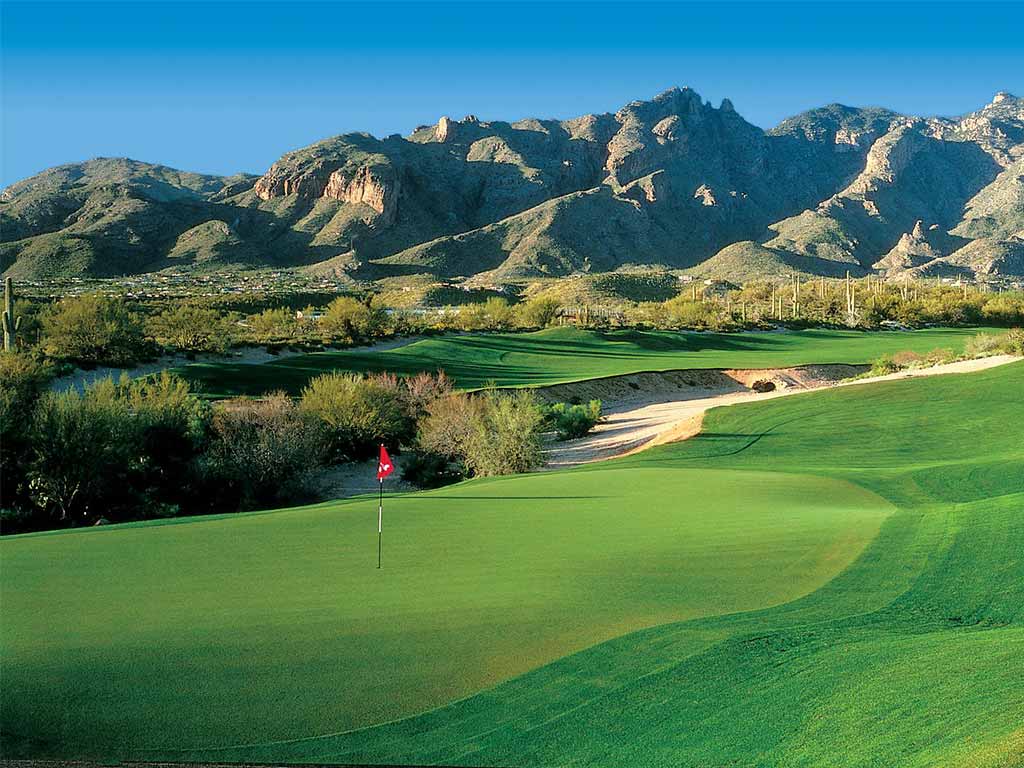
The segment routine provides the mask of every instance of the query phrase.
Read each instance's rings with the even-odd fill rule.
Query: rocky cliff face
[[[404,137],[345,134],[284,155],[260,177],[207,178],[127,161],[96,161],[55,169],[5,190],[0,201],[0,265],[17,275],[120,274],[191,263],[213,269],[222,264],[334,264],[354,278],[367,280],[416,274],[495,281],[616,269],[633,263],[693,268],[710,259],[729,272],[797,271],[824,274],[881,270],[890,275],[938,268],[997,273],[1015,269],[1018,234],[1024,232],[1024,101],[1002,92],[980,110],[958,118],[916,118],[882,110],[831,105],[790,118],[767,133],[745,121],[727,99],[715,108],[689,88],[673,88],[649,100],[632,102],[613,114],[587,115],[566,121],[527,119],[511,123],[444,116]]]

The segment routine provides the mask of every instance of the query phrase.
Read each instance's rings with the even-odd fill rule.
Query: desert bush
[[[464,330],[506,330],[512,327],[514,316],[513,309],[505,298],[498,297],[490,297],[485,302],[465,305],[460,308],[457,315],[459,326]]]
[[[556,403],[542,409],[545,427],[554,430],[559,440],[573,439],[582,437],[589,433],[602,418],[602,404],[599,399],[595,399],[586,404],[578,404]]]
[[[464,469],[461,465],[445,455],[423,451],[416,451],[403,456],[402,469],[402,479],[420,488],[436,488],[456,482],[464,478]]]
[[[466,445],[465,464],[472,474],[478,476],[504,475],[525,472],[542,464],[541,435],[543,417],[537,401],[533,394],[524,390],[508,393],[491,390],[480,395],[482,406],[479,416],[475,420]]]
[[[52,368],[29,354],[14,352],[0,352],[0,506],[10,511],[20,510],[30,506],[27,495],[27,481],[31,451],[31,430],[36,404],[45,391],[52,374]]]
[[[128,421],[112,380],[108,379],[94,385],[81,394],[74,390],[61,393],[48,393],[39,400],[34,416],[29,492],[33,501],[40,509],[64,523],[84,522],[91,515],[107,508],[103,502],[110,489],[124,487],[123,471],[133,458],[131,442],[125,433]]]
[[[1024,329],[1020,328],[1011,328],[1003,337],[1002,350],[1005,354],[1020,355],[1024,355]]]
[[[872,361],[870,370],[868,371],[868,375],[875,376],[887,375],[902,370],[902,366],[897,363],[891,355],[884,355]]]
[[[351,297],[344,296],[336,299],[328,306],[320,323],[321,330],[348,343],[368,340],[384,333],[387,323],[387,314],[384,309],[371,301],[363,302]]]
[[[346,373],[328,373],[313,379],[302,393],[300,407],[303,413],[320,421],[325,425],[331,458],[338,460],[359,460],[373,456],[381,442],[396,446],[411,439],[415,430],[414,419],[410,413],[406,393],[395,376],[382,374],[367,377]]]
[[[977,334],[968,341],[965,348],[965,355],[969,357],[979,357],[1003,354],[1024,355],[1024,330],[1017,328],[1013,328],[1003,333],[997,334]]]
[[[289,341],[295,338],[299,334],[300,325],[292,311],[284,307],[266,309],[259,313],[249,316],[245,321],[248,333],[252,340],[264,344]]]
[[[131,442],[136,457],[129,479],[132,497],[138,513],[130,516],[149,516],[174,514],[193,501],[192,492],[197,460],[205,447],[211,414],[210,405],[194,395],[187,382],[164,371],[158,376],[122,383],[119,387],[119,397],[123,400],[132,423]]]
[[[306,490],[312,472],[322,464],[325,452],[324,438],[319,423],[304,413],[284,393],[276,393],[260,400],[236,400],[225,403],[215,410],[211,425],[212,431],[210,447],[204,459],[206,481],[219,490],[219,505],[245,509],[267,506],[300,498]]]
[[[1024,323],[1024,296],[1017,294],[997,294],[987,299],[981,310],[981,315],[985,322],[1005,326]]]
[[[924,366],[928,362],[925,356],[919,353],[909,350],[905,350],[894,353],[891,358],[897,369],[901,369]]]
[[[65,299],[47,310],[42,317],[43,345],[48,355],[80,363],[125,366],[130,365],[152,354],[152,349],[145,339],[141,320],[122,300],[95,294]]]
[[[885,293],[870,295],[864,303],[861,317],[863,322],[870,326],[876,326],[885,321],[901,321],[900,316],[901,299],[898,295]]]
[[[995,355],[1002,353],[1004,340],[1002,334],[991,334],[979,333],[968,340],[965,346],[965,357],[974,358]]]
[[[524,472],[539,465],[542,460],[540,435],[544,419],[541,409],[532,393],[525,391],[510,393],[492,390],[476,395],[456,393],[433,402],[419,425],[418,443],[423,452],[446,459],[446,470],[459,475],[491,476]]]
[[[463,393],[452,393],[433,402],[428,406],[426,415],[419,421],[418,444],[424,451],[445,457],[450,460],[463,463],[463,467],[468,450],[471,436],[481,418],[485,404],[483,400]]]
[[[134,519],[176,513],[179,504],[187,498],[194,463],[205,438],[209,407],[191,393],[186,383],[166,373],[156,379],[115,383],[110,377],[79,391],[48,392],[37,401],[31,432],[28,496],[37,508],[62,524],[80,524],[100,515],[111,520]]]
[[[544,328],[552,324],[556,318],[561,303],[555,298],[540,296],[516,306],[515,310],[516,322],[520,327],[529,328]]]
[[[225,315],[214,309],[203,308],[192,304],[184,304],[167,309],[148,319],[146,326],[148,334],[161,346],[177,351],[192,353],[202,352],[223,353],[230,345],[234,332],[234,326]]]
[[[421,372],[402,380],[404,398],[407,412],[411,418],[417,421],[426,415],[432,403],[451,394],[453,390],[453,382],[442,370],[437,373]]]

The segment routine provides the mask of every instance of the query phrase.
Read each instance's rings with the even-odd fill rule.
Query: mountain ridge
[[[221,176],[186,172],[123,158],[102,158],[52,168],[0,192],[0,269],[16,277],[113,276],[159,271],[259,267],[302,267],[362,281],[409,277],[499,283],[650,265],[733,279],[770,269],[807,274],[944,274],[1021,276],[1018,241],[1024,239],[1024,100],[1001,91],[983,108],[959,117],[913,117],[877,107],[859,108],[833,104],[799,113],[766,131],[745,121],[727,98],[716,108],[690,88],[671,88],[646,101],[632,101],[617,111],[562,120],[483,121],[472,115],[417,127],[406,137],[347,133],[286,153],[261,175]],[[910,243],[917,231],[929,233],[927,246]]]

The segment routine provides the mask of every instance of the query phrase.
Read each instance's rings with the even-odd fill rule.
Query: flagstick
[[[383,484],[383,479],[379,479],[379,492],[378,537],[378,569],[382,568],[381,567],[382,534],[382,506]]]

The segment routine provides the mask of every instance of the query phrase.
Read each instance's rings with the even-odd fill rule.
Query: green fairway
[[[1024,747],[1024,438],[1024,362],[976,373],[848,387],[711,411],[699,438],[574,471],[478,481],[387,501],[383,571],[375,571],[375,504],[368,499],[279,512],[16,537],[1,542],[4,754],[223,760],[432,763],[455,765],[923,765],[1016,765]]]
[[[177,371],[211,397],[261,394],[280,389],[296,395],[310,379],[329,370],[386,371],[402,374],[443,369],[464,389],[479,388],[493,381],[500,386],[538,386],[635,372],[697,368],[767,368],[819,363],[866,363],[882,355],[909,349],[921,353],[944,347],[961,353],[967,340],[984,329],[937,328],[903,332],[872,332],[829,330],[812,330],[774,333],[756,332],[725,334],[625,330],[601,332],[566,328],[556,328],[527,334],[475,334],[422,340],[391,350],[373,352],[357,349],[304,354],[262,364],[198,363],[182,367]]]

